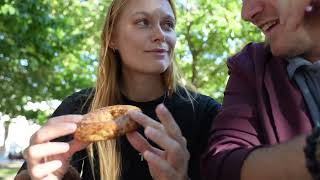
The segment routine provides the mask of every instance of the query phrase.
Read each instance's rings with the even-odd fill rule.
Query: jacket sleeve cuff
[[[226,179],[239,180],[241,179],[241,169],[244,162],[247,157],[251,152],[260,147],[261,146],[256,146],[258,147],[246,148],[239,148],[231,150],[225,151],[223,151],[213,156],[209,157],[208,156],[204,158],[203,165],[203,169],[202,176],[203,174],[203,179],[207,180],[211,179],[222,180]]]

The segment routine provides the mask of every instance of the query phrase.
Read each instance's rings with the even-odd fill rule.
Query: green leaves
[[[95,78],[101,30],[109,0],[86,1],[72,0],[65,1],[59,0],[0,0],[0,112],[12,116],[23,115],[40,123],[44,122],[48,112],[26,110],[23,106],[29,102],[40,102],[55,99],[62,99],[76,90],[93,86]],[[176,28],[178,39],[176,50],[176,57],[185,77],[197,87],[199,91],[215,98],[221,101],[227,77],[226,59],[238,51],[247,43],[251,41],[262,41],[262,37],[258,30],[241,20],[240,11],[240,2],[232,0],[187,0],[188,4],[177,3],[178,13],[178,23]]]
[[[251,41],[263,41],[261,36],[254,27],[242,21],[240,11],[241,6],[240,2],[232,0],[194,0],[192,1],[188,1],[188,4],[178,4],[178,23],[177,30],[178,34],[177,55],[178,61],[183,70],[186,75],[187,79],[193,83],[197,87],[199,91],[222,101],[224,88],[227,81],[227,74],[226,61],[229,56],[233,55],[243,47],[247,43]]]
[[[97,53],[99,45],[96,40],[99,36],[101,25],[95,22],[101,22],[101,18],[104,18],[105,4],[109,1],[99,1],[99,3],[94,3],[87,1],[69,0],[71,1],[51,0],[38,1],[30,0],[0,1],[0,104],[0,112],[13,116],[20,115],[28,115],[28,117],[38,118],[40,113],[28,113],[23,107],[26,97],[30,97],[29,101],[35,102],[53,99],[61,99],[75,91],[75,89],[80,89],[92,86],[94,71],[97,63]],[[80,55],[85,53],[89,54],[85,56]]]
[[[8,4],[4,4],[2,7],[1,5],[0,14],[7,15],[14,15],[16,12],[16,10],[12,5]]]

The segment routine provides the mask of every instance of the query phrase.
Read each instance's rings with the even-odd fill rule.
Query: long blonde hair
[[[101,36],[101,41],[100,56],[94,97],[90,109],[90,111],[103,107],[121,103],[121,99],[119,83],[121,71],[121,61],[117,60],[118,56],[109,46],[110,40],[121,12],[122,12],[128,0],[113,0],[108,10]],[[95,177],[94,163],[95,165],[94,148],[97,152],[101,180],[118,180],[121,175],[121,154],[119,140],[110,140],[108,141],[103,141],[95,143],[87,148],[88,152],[93,174]],[[180,77],[179,75],[172,55],[172,62],[165,72],[162,75],[164,84],[168,91],[169,95],[171,95],[176,91]],[[173,0],[168,0],[171,6],[176,18],[175,6]]]

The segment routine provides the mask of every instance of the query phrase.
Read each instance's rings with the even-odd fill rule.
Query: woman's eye
[[[175,24],[172,22],[165,22],[163,25],[164,29],[167,30],[174,30],[175,28]]]
[[[150,25],[149,24],[147,20],[143,19],[142,20],[138,20],[137,22],[137,26],[138,25],[142,27]]]

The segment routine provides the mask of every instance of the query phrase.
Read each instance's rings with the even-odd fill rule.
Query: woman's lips
[[[153,50],[149,50],[145,51],[145,52],[153,54],[159,56],[163,56],[167,54],[168,52],[168,50],[164,49],[151,49]]]

